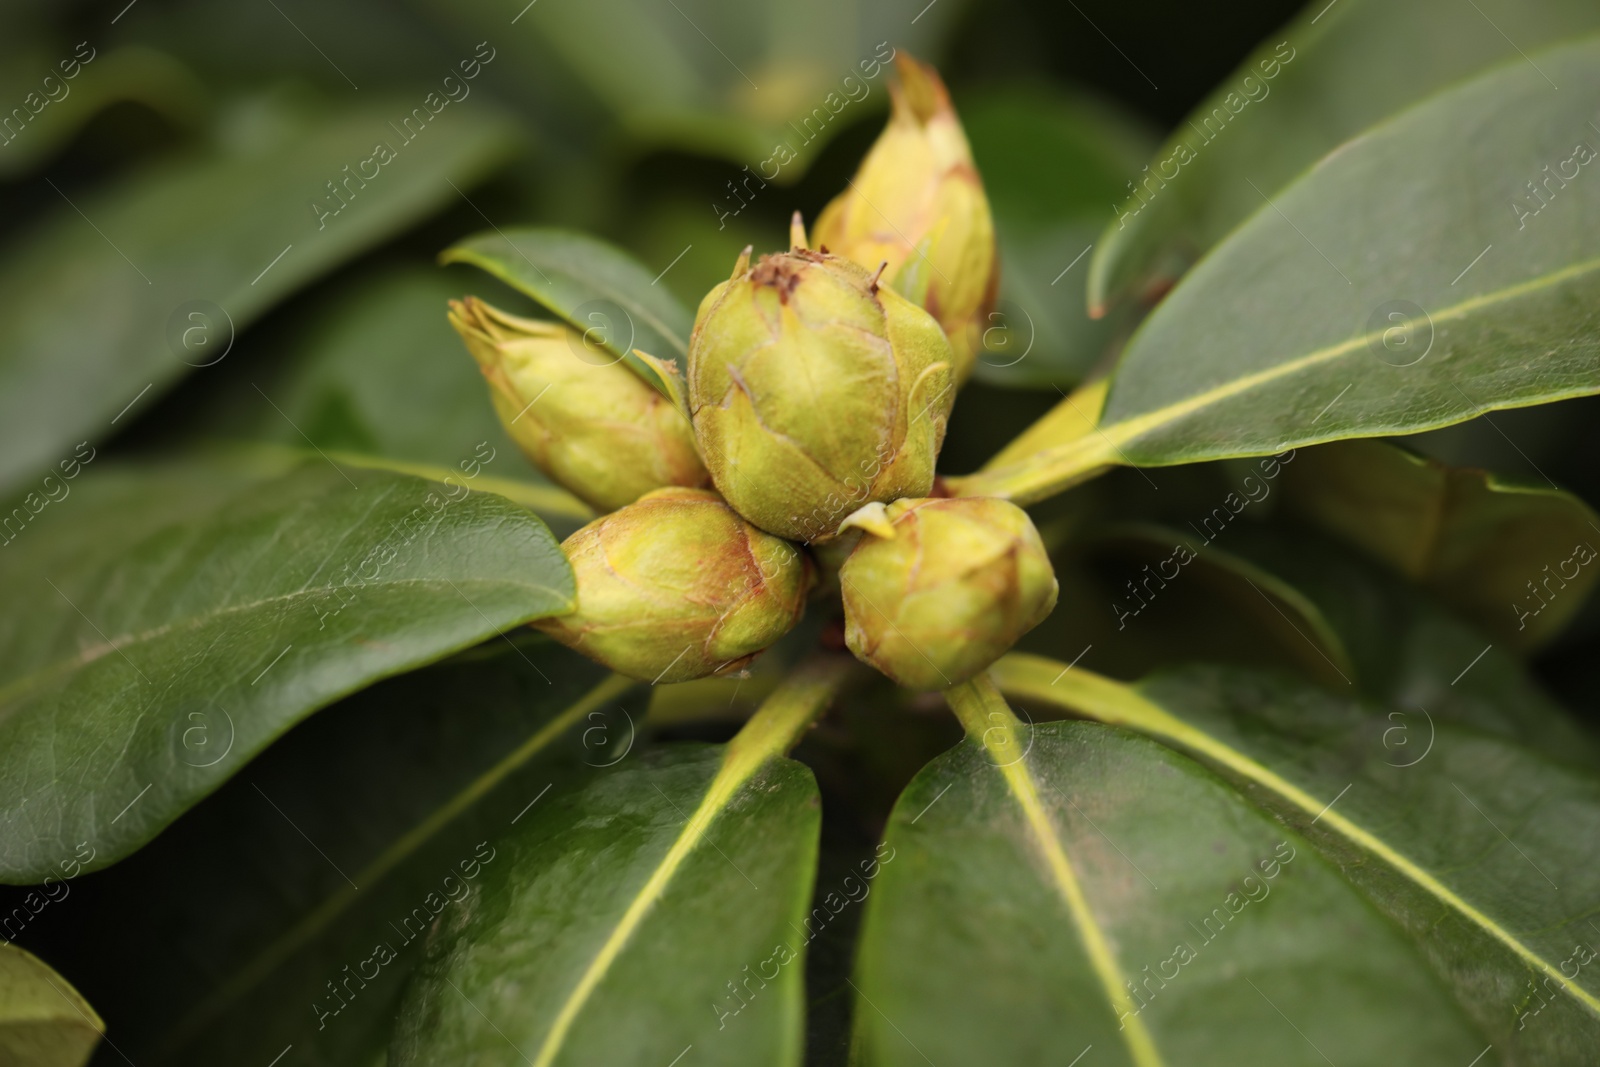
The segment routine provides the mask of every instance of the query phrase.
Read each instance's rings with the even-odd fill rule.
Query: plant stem
[[[998,764],[1004,766],[1016,762],[1023,755],[1022,740],[1017,736],[1021,725],[988,673],[984,672],[975,678],[946,690],[944,694],[947,702],[970,737],[985,747]]]
[[[947,480],[950,490],[957,496],[986,496],[1006,499],[1021,506],[1039,502],[1096,476],[1120,462],[1115,444],[1098,430],[1090,434],[1038,452],[1023,460],[1001,467]]]
[[[804,662],[779,684],[728,744],[723,767],[717,778],[734,778],[741,783],[769,759],[785,754],[826,709],[857,665],[853,658],[835,653],[817,653]]]

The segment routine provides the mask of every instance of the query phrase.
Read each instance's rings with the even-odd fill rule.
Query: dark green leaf
[[[1393,716],[1289,681],[1202,668],[1158,677],[1134,689],[1032,657],[1010,657],[997,668],[997,680],[1004,690],[1137,730],[1215,764],[1251,797],[1316,845],[1373,904],[1396,922],[1474,1022],[1488,1062],[1583,1065],[1600,1036],[1600,967],[1594,966],[1596,932],[1587,919],[1600,892],[1600,780],[1496,737],[1441,721],[1429,748],[1397,756],[1388,743]],[[1360,1033],[1401,1015],[1382,1008],[1352,1029]]]
[[[866,1065],[1071,1063],[1172,1065],[1468,1063],[1486,1044],[1412,945],[1307,845],[1193,762],[1146,740],[1090,723],[1047,723],[1010,733],[1003,719],[924,769],[898,802],[886,838],[889,853],[869,904],[858,966],[858,1027]]]
[[[1304,516],[1434,593],[1501,643],[1514,648],[1530,648],[1555,637],[1587,600],[1600,569],[1586,566],[1600,554],[1593,546],[1600,538],[1595,513],[1577,497],[1554,488],[1515,483],[1481,470],[1458,470],[1379,441],[1350,441],[1303,451],[1286,470],[1286,498]]]
[[[160,390],[193,368],[224,359],[234,336],[280,298],[459,196],[449,183],[469,184],[503,159],[511,142],[507,126],[488,109],[445,110],[408,143],[388,124],[408,115],[412,101],[396,100],[303,127],[277,118],[290,127],[226,153],[171,164],[98,194],[65,189],[59,210],[0,259],[0,285],[13,309],[0,336],[0,488],[13,489],[24,476],[70,456],[74,440],[100,440],[136,419],[151,399],[145,389]],[[373,157],[375,141],[389,145],[394,157],[365,182],[356,170]],[[335,181],[349,202],[344,208],[327,185]]]
[[[641,709],[618,704],[632,683],[604,679],[604,671],[534,634],[510,646],[499,640],[435,666],[375,685],[302,723],[143,850],[111,868],[73,881],[70,898],[42,913],[22,934],[31,946],[85,977],[119,1047],[133,1062],[209,1066],[224,1063],[268,1062],[292,1043],[294,1061],[308,1067],[364,1064],[386,1047],[400,989],[421,955],[426,929],[469,903],[482,867],[493,867],[497,839],[524,808],[546,791],[573,790],[591,765],[615,758],[599,742],[609,733],[618,753],[629,743]],[[397,957],[377,968],[369,961],[380,941]]]
[[[0,1062],[26,1067],[80,1067],[88,1061],[104,1030],[103,1024],[85,999],[64,979],[35,956],[6,942],[0,945]]]
[[[1118,199],[1126,199],[1093,255],[1089,303],[1103,306],[1132,289],[1157,292],[1262,205],[1259,190],[1271,196],[1316,160],[1387,116],[1497,62],[1600,29],[1600,10],[1586,0],[1475,0],[1471,6],[1452,0],[1413,0],[1400,4],[1377,0],[1322,0],[1308,4],[1299,18],[1273,35],[1212,93],[1156,153],[1134,196],[1124,187]]]
[[[401,1010],[391,1061],[397,1066],[423,1063],[530,1064],[669,1063],[692,1046],[696,1064],[798,1064],[802,1029],[804,937],[798,932],[810,895],[820,814],[815,782],[802,765],[777,758],[739,780],[726,774],[723,749],[696,746],[648,753],[576,793],[555,797],[534,810],[502,845],[506,857],[485,873],[481,896],[461,921],[442,931]]]
[[[1585,237],[1589,220],[1600,214],[1600,184],[1578,172],[1600,163],[1591,101],[1600,91],[1600,43],[1593,41],[1515,61],[1404,113],[1347,145],[1265,204],[1185,278],[1135,333],[1116,372],[1098,432],[1027,464],[970,478],[963,491],[1037,500],[1109,463],[1160,465],[1271,452],[1328,440],[1416,432],[1499,410],[1600,391],[1600,352],[1591,311],[1600,296],[1600,263]],[[1551,182],[1544,208],[1525,184],[1536,179]],[[1546,166],[1574,175],[1571,181],[1545,176]]]
[[[453,501],[430,483],[384,472],[338,469],[322,459],[92,470],[43,507],[0,552],[0,649],[0,806],[5,812],[0,878],[36,882],[85,841],[96,853],[91,870],[136,849],[300,719],[333,699],[534,618],[569,610],[574,596],[572,573],[548,529],[533,514],[492,494],[463,492]],[[225,720],[227,741],[194,750],[193,716]]]

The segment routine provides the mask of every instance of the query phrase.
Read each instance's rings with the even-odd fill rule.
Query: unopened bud
[[[1017,506],[997,498],[902,499],[889,505],[884,516],[892,526],[893,538],[866,534],[841,568],[840,577],[845,612],[847,645],[855,655],[901,685],[916,690],[942,689],[967,680],[985,669],[1051,612],[1059,590],[1048,555],[1030,518]]]
[[[661,486],[702,486],[708,480],[688,423],[673,403],[620,362],[600,363],[578,357],[585,349],[577,334],[562,324],[518,318],[470,297],[451,304],[449,317],[489,383],[492,401],[503,425],[528,458],[550,478],[598,510],[612,511]]]
[[[811,578],[811,563],[798,548],[743,521],[714,491],[669,487],[648,493],[637,501],[582,527],[562,544],[576,577],[577,607],[573,613],[537,621],[532,625],[564,644],[623,675],[649,682],[679,682],[739,668],[782,636],[800,619]]]
[[[867,155],[853,181],[820,215],[812,233],[812,242],[872,270],[885,261],[893,287],[934,315],[949,336],[954,350],[957,385],[967,378],[981,348],[982,331],[998,294],[999,270],[990,208],[965,135],[945,87],[933,68],[901,53],[896,57],[901,83],[891,86],[892,109],[889,124]]]
[[[696,436],[714,485],[738,512],[764,530],[807,543],[832,537],[840,521],[864,503],[928,493],[954,396],[950,344],[933,318],[849,260],[798,247],[786,253],[767,256],[711,291],[701,305],[689,347],[689,395]]]

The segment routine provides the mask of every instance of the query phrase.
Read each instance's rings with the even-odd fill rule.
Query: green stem
[[[1014,463],[947,480],[950,490],[957,496],[986,496],[1003,498],[1023,506],[1041,501],[1101,474],[1121,462],[1114,443],[1097,430],[1088,435],[1038,452],[1027,458]]]

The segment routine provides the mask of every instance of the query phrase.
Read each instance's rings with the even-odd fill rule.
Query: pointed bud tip
[[[791,217],[790,231],[791,251],[808,250],[809,246],[801,212],[797,209]]]

